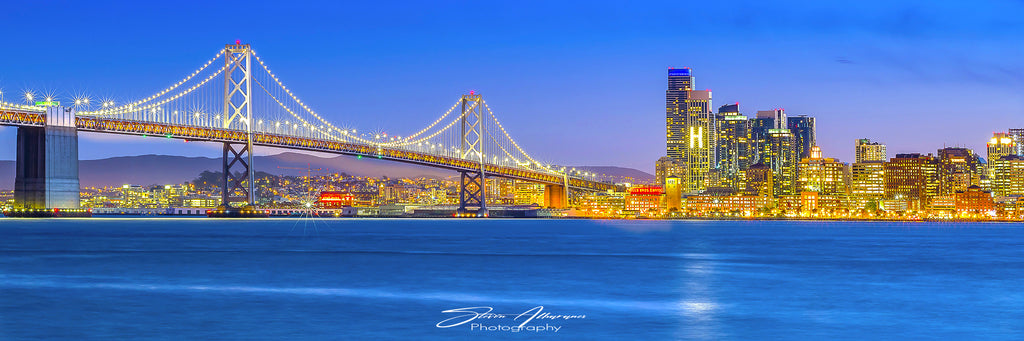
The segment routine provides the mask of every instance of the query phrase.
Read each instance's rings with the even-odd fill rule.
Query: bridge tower
[[[483,146],[486,132],[484,125],[483,112],[483,102],[481,96],[471,91],[469,95],[463,95],[461,99],[461,138],[459,151],[462,159],[477,162],[479,166],[478,171],[460,171],[460,205],[457,214],[481,217],[486,217],[488,213],[486,205],[485,188],[486,181],[484,163],[484,150]]]
[[[225,56],[223,122],[223,128],[230,129],[235,122],[235,127],[244,129],[246,138],[244,141],[232,142],[225,142],[223,146],[223,155],[222,204],[225,208],[230,207],[232,202],[243,202],[250,207],[255,205],[255,180],[253,163],[251,88],[252,89],[251,59],[252,51],[249,44],[241,44],[237,42],[225,46]]]

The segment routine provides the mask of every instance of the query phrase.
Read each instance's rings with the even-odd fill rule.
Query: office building
[[[939,178],[938,174],[939,162],[933,155],[912,154],[900,154],[884,163],[885,197],[888,200],[907,202],[908,210],[920,210],[926,208],[930,202],[931,198],[938,194],[939,186]]]
[[[665,185],[665,179],[670,176],[674,176],[681,177],[685,175],[686,170],[685,165],[681,160],[672,158],[665,156],[667,157],[662,157],[657,160],[655,169],[656,171],[656,184],[661,185]]]
[[[976,185],[980,184],[980,178],[978,173],[980,161],[970,149],[955,147],[949,147],[938,150],[939,172],[939,195],[948,196],[964,191],[972,185]]]
[[[684,159],[683,151],[686,141],[684,132],[686,125],[686,100],[688,99],[689,93],[693,88],[694,79],[689,68],[685,68],[679,69],[669,68],[668,73],[668,87],[666,91],[667,156],[679,160]]]
[[[717,119],[718,126],[717,158],[717,167],[723,180],[718,183],[738,190],[741,186],[740,179],[742,170],[746,169],[751,165],[750,120],[738,112],[738,104],[720,106]]]
[[[685,128],[683,132],[684,140],[682,151],[686,172],[682,177],[682,189],[688,193],[695,193],[705,189],[705,177],[712,168],[715,160],[716,145],[717,141],[715,115],[711,110],[711,92],[707,90],[689,91],[685,103]]]
[[[773,172],[770,166],[760,162],[750,166],[744,173],[745,184],[743,190],[745,195],[752,196],[759,196],[774,197],[774,185]]]
[[[995,160],[990,160],[991,167],[993,171],[992,191],[994,195],[1002,197],[1011,196],[1024,196],[1024,157],[1016,155],[1007,155]]]
[[[1007,131],[1013,141],[1015,146],[1015,150],[1017,155],[1024,156],[1024,128],[1014,128]]]
[[[800,162],[799,167],[798,188],[800,192],[816,192],[823,196],[845,196],[847,192],[846,165],[833,158],[823,158],[819,147],[813,146],[809,152],[809,157],[803,158]]]
[[[1015,142],[1010,134],[1006,133],[994,133],[993,137],[989,141],[987,145],[987,155],[986,160],[990,163],[994,160],[1006,155],[1017,154]]]
[[[850,194],[854,203],[852,208],[859,209],[872,208],[877,210],[879,201],[885,198],[884,161],[867,161],[851,164]],[[869,203],[874,203],[874,207],[868,207]]]
[[[816,146],[815,118],[804,115],[787,118],[787,127],[794,136],[796,151],[799,159],[810,158],[810,152],[812,147]]]
[[[865,139],[857,139],[855,143],[855,163],[859,163],[875,161],[883,162],[888,160],[887,154],[886,145],[875,142],[871,142],[870,139],[863,138]]]
[[[798,194],[797,185],[798,169],[798,159],[796,153],[795,138],[789,129],[770,129],[767,142],[762,151],[762,160],[773,170],[774,188],[774,193],[776,196],[785,195],[793,195]]]

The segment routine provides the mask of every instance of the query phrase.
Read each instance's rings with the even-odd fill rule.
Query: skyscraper
[[[1006,155],[1016,154],[1016,146],[1012,137],[1010,134],[1006,133],[996,132],[987,145],[987,160],[990,164],[995,160]]]
[[[688,193],[695,193],[705,188],[705,177],[712,168],[716,159],[715,154],[717,141],[715,115],[711,110],[711,91],[707,90],[694,91],[692,90],[687,93],[685,103],[685,123],[683,132],[684,142],[682,146],[683,157],[687,174],[683,177],[681,187]]]
[[[871,142],[870,139],[865,138],[856,140],[855,145],[855,159],[856,163],[875,161],[888,161],[886,145],[875,142]]]
[[[789,117],[787,120],[787,128],[793,133],[797,152],[798,158],[809,158],[811,149],[812,147],[816,146],[815,118],[804,115],[800,115],[795,117]]]
[[[1024,195],[1024,157],[1016,155],[1007,155],[995,160],[989,161],[992,165],[994,177],[992,185],[993,193],[998,196]]]
[[[786,122],[785,113],[783,109],[774,109],[776,110],[757,111],[755,118],[750,121],[750,143],[752,152],[751,155],[751,163],[758,162],[768,162],[763,159],[763,152],[767,145],[768,138],[770,129],[786,129]]]
[[[1008,133],[1013,140],[1016,147],[1015,149],[1017,155],[1024,156],[1024,128],[1013,128],[1009,129]]]
[[[694,79],[689,68],[675,69],[669,67],[668,74],[668,87],[666,91],[667,156],[679,160],[684,159],[683,149],[685,145],[686,105],[689,93],[693,88]]]
[[[939,174],[938,173],[940,186],[938,195],[952,195],[964,191],[972,185],[977,185],[981,182],[978,172],[980,168],[980,161],[975,158],[974,152],[966,148],[949,147],[938,150]]]
[[[767,142],[762,151],[762,160],[773,170],[774,190],[774,195],[792,195],[799,194],[796,187],[798,174],[798,169],[794,136],[789,129],[770,129]]]
[[[750,122],[747,117],[739,113],[737,104],[731,104],[720,107],[717,117],[718,129],[718,136],[716,157],[717,161],[716,165],[730,188],[741,189],[741,184],[739,180],[742,170],[747,169],[751,164],[750,137]]]

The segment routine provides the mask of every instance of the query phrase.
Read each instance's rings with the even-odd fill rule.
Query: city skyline
[[[783,2],[774,6],[754,5],[737,10],[730,4],[703,4],[692,28],[670,20],[684,5],[667,3],[642,7],[598,3],[584,9],[551,3],[532,8],[487,3],[473,10],[451,4],[426,9],[415,5],[387,14],[387,23],[375,23],[385,16],[364,5],[325,4],[322,12],[264,5],[238,10],[238,14],[260,19],[310,17],[294,27],[236,29],[220,13],[231,5],[216,4],[205,15],[158,4],[133,4],[99,12],[86,5],[28,4],[26,8],[77,24],[39,25],[32,34],[59,41],[53,49],[74,54],[72,59],[31,49],[15,49],[0,61],[19,67],[6,69],[0,81],[6,100],[23,90],[56,91],[64,99],[82,92],[98,98],[111,94],[147,94],[166,87],[166,81],[189,71],[219,45],[239,39],[276,61],[274,66],[310,104],[333,119],[364,129],[386,128],[407,134],[445,108],[450,100],[473,89],[487,94],[493,106],[510,115],[505,124],[545,159],[580,165],[617,165],[649,171],[663,149],[661,107],[665,68],[689,66],[697,72],[697,88],[715,90],[713,107],[738,101],[743,115],[781,106],[792,116],[804,114],[817,118],[818,142],[827,156],[853,162],[853,140],[867,138],[889,145],[889,153],[929,153],[944,146],[965,146],[979,152],[992,133],[1014,127],[1014,117],[1021,109],[1019,68],[1008,59],[1019,47],[1008,44],[1024,25],[1018,18],[999,15],[1021,9],[1020,3],[997,2],[971,6],[970,15],[961,15],[964,4],[934,4],[928,8],[876,2],[841,10],[830,5]],[[165,141],[127,142],[124,138],[82,134],[81,159],[154,153],[193,156],[216,156],[218,146],[188,145]],[[497,19],[471,15],[468,27],[450,22],[444,15],[458,10],[470,13],[501,13]],[[7,13],[2,24],[12,32],[27,24],[29,19]],[[454,43],[466,35],[485,37],[474,49]],[[14,129],[0,127],[0,142],[13,143]],[[590,14],[562,21],[557,14],[572,10]],[[977,112],[983,120],[958,120],[964,111]],[[212,27],[192,28],[179,22],[210,22]],[[905,134],[908,124],[929,134]],[[0,159],[13,160],[12,150],[0,150]],[[606,139],[599,136],[629,136],[625,139]],[[568,133],[563,126],[583,126]],[[629,124],[595,124],[590,122],[625,122]],[[119,29],[130,24],[137,30]],[[564,149],[544,149],[557,144]]]

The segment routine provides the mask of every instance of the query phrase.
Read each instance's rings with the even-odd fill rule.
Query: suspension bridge
[[[332,123],[293,93],[249,45],[238,42],[226,46],[195,71],[170,86],[147,97],[124,103],[77,98],[63,107],[49,98],[33,103],[33,93],[26,93],[26,104],[0,101],[0,125],[18,126],[18,140],[15,206],[26,210],[75,209],[79,207],[77,132],[83,132],[152,136],[223,144],[222,207],[255,207],[253,151],[254,146],[311,151],[388,160],[451,170],[460,173],[459,212],[479,216],[487,215],[486,178],[497,177],[526,181],[545,185],[545,207],[565,208],[573,193],[612,189],[615,185],[600,181],[593,175],[538,161],[523,149],[503,126],[481,95],[473,92],[460,96],[450,108],[419,131],[403,136],[367,132]]]

